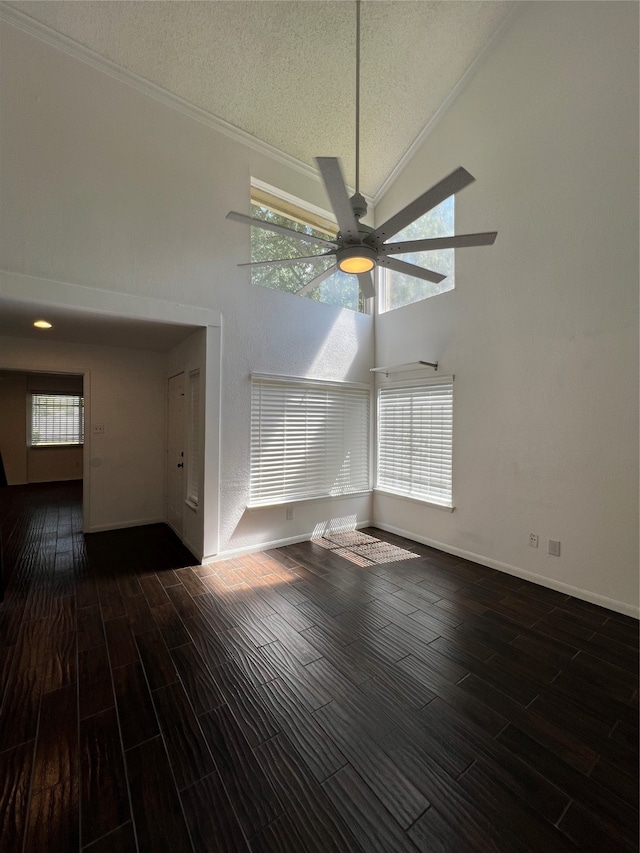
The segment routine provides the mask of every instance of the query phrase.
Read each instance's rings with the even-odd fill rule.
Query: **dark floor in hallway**
[[[0,491],[6,594],[0,612],[2,706],[0,710],[0,849],[14,851],[296,851],[430,851],[638,851],[638,621],[374,529],[199,567],[170,532],[159,525],[81,536],[81,483],[9,487]]]

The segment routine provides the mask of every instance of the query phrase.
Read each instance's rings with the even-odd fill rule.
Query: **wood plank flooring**
[[[346,548],[312,542],[200,567],[163,525],[81,536],[80,483],[1,488],[6,597],[0,608],[0,849],[12,851],[274,851],[295,853],[345,851],[506,851],[638,851],[638,621],[370,528],[365,534],[413,553],[411,559],[376,564],[385,546]]]

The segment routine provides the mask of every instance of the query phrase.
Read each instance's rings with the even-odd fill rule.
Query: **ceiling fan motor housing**
[[[366,216],[368,207],[365,199],[361,193],[357,192],[350,199],[351,204],[354,215],[358,220]]]

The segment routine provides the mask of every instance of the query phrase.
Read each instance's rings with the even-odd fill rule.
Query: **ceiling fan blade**
[[[404,274],[413,276],[434,283],[439,283],[444,280],[446,276],[391,257],[378,258],[378,262],[381,267],[385,267]]]
[[[493,245],[498,232],[486,232],[482,233],[436,238],[431,238],[395,243],[381,244],[378,248],[378,252],[385,255],[392,255],[452,248],[458,248],[487,245]]]
[[[229,220],[236,221],[249,225],[278,233],[288,237],[293,237],[299,240],[316,244],[333,249],[337,248],[337,243],[325,239],[310,235],[272,223],[243,214],[231,210],[226,217]]]
[[[317,157],[316,161],[320,171],[345,244],[360,244],[360,237],[358,227],[358,223],[354,214],[344,181],[338,159],[331,157]]]
[[[364,298],[371,298],[375,296],[375,291],[374,287],[373,276],[371,272],[359,273],[358,276],[359,284]]]
[[[335,251],[326,253],[309,256],[294,257],[290,258],[269,260],[265,261],[250,262],[238,264],[239,267],[253,267],[276,266],[291,265],[300,262],[306,262],[335,256]]]
[[[336,272],[337,266],[333,265],[312,279],[300,289],[296,291],[296,295],[303,295],[311,291],[326,279]]]
[[[368,239],[368,243],[373,239],[379,241],[388,240],[407,226],[446,199],[476,180],[462,166],[453,172],[393,216],[380,226],[374,230]]]

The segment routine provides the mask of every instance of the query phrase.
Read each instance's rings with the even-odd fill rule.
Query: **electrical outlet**
[[[538,546],[538,535],[536,534],[531,533],[529,536],[529,546],[535,548],[539,547]]]
[[[561,544],[559,540],[555,540],[549,539],[548,542],[548,551],[549,555],[560,557],[560,545]]]
[[[291,521],[294,517],[294,511],[292,507],[288,507],[286,510],[286,519]]]
[[[92,434],[104,434],[104,425],[102,424],[93,424],[92,427]]]

